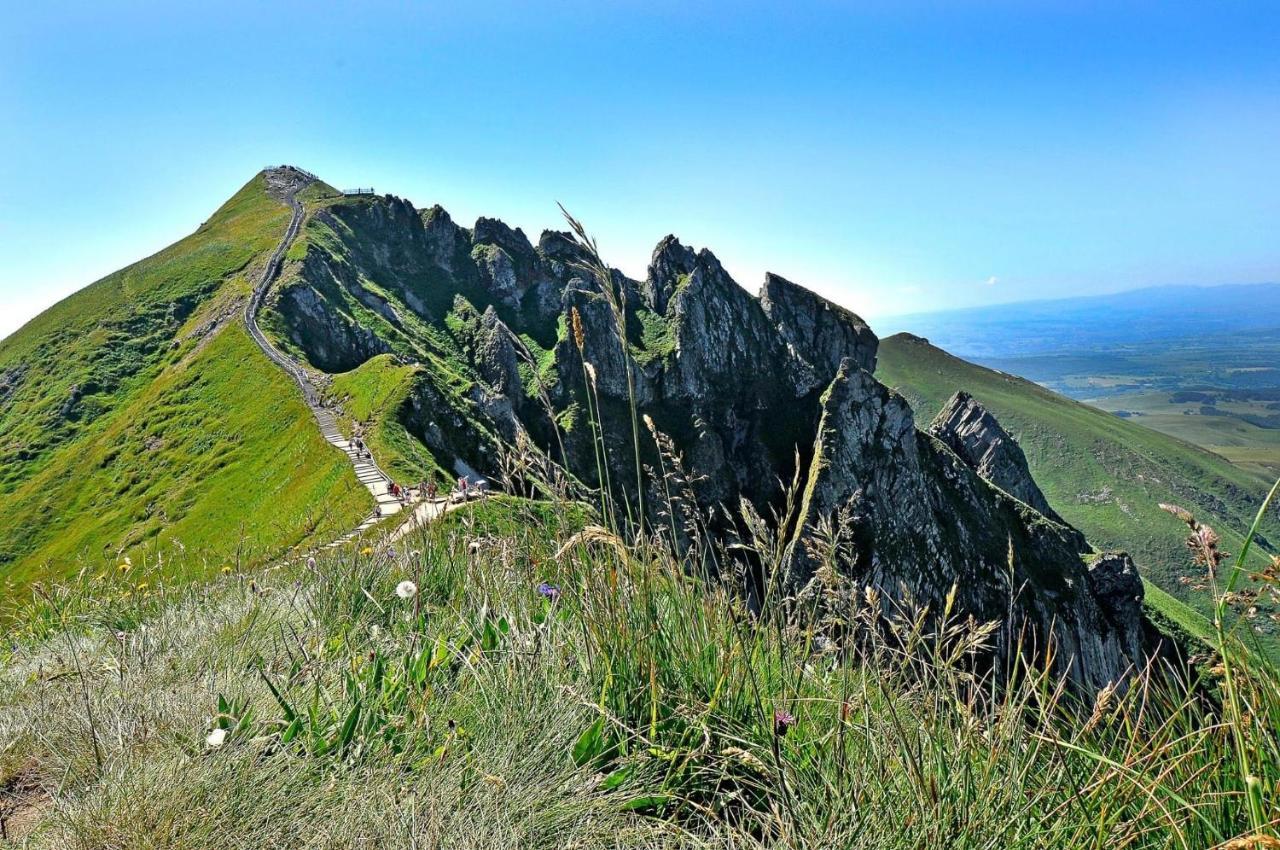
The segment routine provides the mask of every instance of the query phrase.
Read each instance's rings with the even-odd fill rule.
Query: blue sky
[[[266,163],[294,162],[338,185],[373,185],[424,206],[439,201],[463,224],[484,213],[523,227],[532,236],[557,224],[557,200],[589,224],[611,262],[640,277],[654,243],[668,232],[711,250],[753,292],[770,269],[871,316],[1174,283],[1210,284],[1280,280],[1280,8],[1274,3],[1200,3],[979,2],[769,3],[627,2],[513,3],[52,3],[8,4],[0,27],[0,336],[66,294],[183,236]]]

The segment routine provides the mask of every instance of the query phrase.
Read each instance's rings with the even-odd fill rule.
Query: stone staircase
[[[290,376],[299,386],[324,438],[347,455],[360,482],[374,498],[377,507],[355,529],[329,544],[327,548],[333,548],[349,541],[379,522],[382,518],[399,513],[405,505],[389,492],[393,481],[370,456],[362,457],[341,431],[335,411],[327,406],[308,371],[273,345],[257,325],[257,314],[270,286],[280,271],[285,253],[299,232],[305,212],[296,194],[316,179],[312,174],[290,167],[267,170],[266,175],[273,194],[291,206],[292,218],[285,235],[269,260],[245,310],[245,321],[251,336],[266,356]]]

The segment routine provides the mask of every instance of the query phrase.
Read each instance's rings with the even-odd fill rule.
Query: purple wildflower
[[[544,582],[537,585],[537,591],[539,594],[553,603],[559,600],[561,592],[557,585]]]
[[[777,709],[774,714],[774,730],[776,735],[781,736],[786,735],[788,731],[796,722],[795,716],[783,709]]]

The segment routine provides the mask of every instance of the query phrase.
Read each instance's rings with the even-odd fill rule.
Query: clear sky
[[[755,291],[767,269],[801,282],[869,316],[1173,283],[1205,284],[1280,280],[1280,7],[1269,3],[917,2],[831,3],[567,2],[180,3],[8,2],[0,19],[0,336],[66,294],[187,234],[263,165],[288,162],[313,170],[335,185],[373,185],[424,206],[439,202],[465,225],[481,214],[500,217],[531,234],[558,225],[557,200],[589,224],[612,263],[642,277],[652,247],[666,232],[713,250],[741,283]]]

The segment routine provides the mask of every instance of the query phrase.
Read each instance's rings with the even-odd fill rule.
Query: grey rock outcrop
[[[319,369],[343,371],[382,351],[445,369],[423,368],[399,416],[442,466],[495,475],[502,443],[534,446],[590,486],[611,486],[620,500],[643,491],[650,523],[702,508],[718,533],[733,534],[741,499],[766,516],[784,503],[786,482],[796,477],[805,484],[800,515],[788,534],[787,577],[792,589],[803,585],[816,566],[811,548],[822,522],[847,507],[852,544],[840,569],[853,579],[879,588],[887,606],[903,594],[936,607],[955,585],[960,612],[1001,623],[997,648],[1009,652],[1025,639],[1036,652],[1054,642],[1053,662],[1081,691],[1096,689],[1141,661],[1143,621],[1136,572],[1123,556],[1102,556],[1087,568],[1079,555],[1089,547],[1048,505],[1014,439],[972,399],[958,396],[927,433],[918,429],[908,403],[874,379],[877,337],[858,316],[779,276],[768,274],[757,298],[736,283],[710,250],[694,250],[670,235],[658,244],[643,282],[614,271],[606,282],[583,265],[584,251],[565,233],[545,230],[534,247],[520,230],[483,217],[470,230],[457,226],[439,206],[421,213],[395,198],[361,198],[317,213],[314,226],[327,230],[287,272],[276,307],[290,336]],[[631,394],[637,406],[680,453],[695,504],[662,505],[662,488],[636,480]],[[659,461],[653,439],[641,430],[641,463],[657,470]],[[609,297],[627,305],[621,327]],[[595,462],[602,444],[606,479]],[[588,409],[600,427],[586,425]]]
[[[523,394],[519,371],[519,359],[514,345],[512,332],[501,320],[491,305],[485,311],[480,320],[475,339],[474,362],[480,375],[498,395],[505,397],[516,407],[520,404]]]
[[[775,325],[795,356],[810,366],[815,385],[826,386],[835,376],[843,359],[850,358],[860,368],[874,374],[878,340],[867,324],[855,314],[782,277],[768,273],[759,296],[760,304],[771,322]]]
[[[391,350],[378,334],[339,311],[314,288],[292,286],[283,288],[273,300],[273,304],[284,318],[286,331],[291,342],[306,353],[311,362],[319,368],[331,372],[342,372],[353,368],[373,357]]]
[[[1081,690],[1088,692],[1121,680],[1133,666],[1141,663],[1141,592],[1132,592],[1136,571],[1114,559],[1100,559],[1087,570],[1079,557],[1075,530],[1044,519],[1000,489],[990,485],[936,439],[915,429],[909,405],[847,359],[824,397],[822,418],[801,513],[802,522],[790,549],[790,586],[801,587],[817,568],[814,549],[817,524],[846,504],[852,508],[854,548],[841,571],[880,591],[887,611],[904,595],[938,609],[954,585],[959,608],[980,619],[1003,623],[997,636],[1000,652],[1010,652],[1020,640],[1028,650],[1042,654],[1052,642],[1052,663]]]
[[[954,394],[929,426],[929,433],[941,440],[981,477],[1060,524],[1066,523],[1052,508],[1031,475],[1025,455],[1017,443],[987,410],[967,393],[962,391]]]

